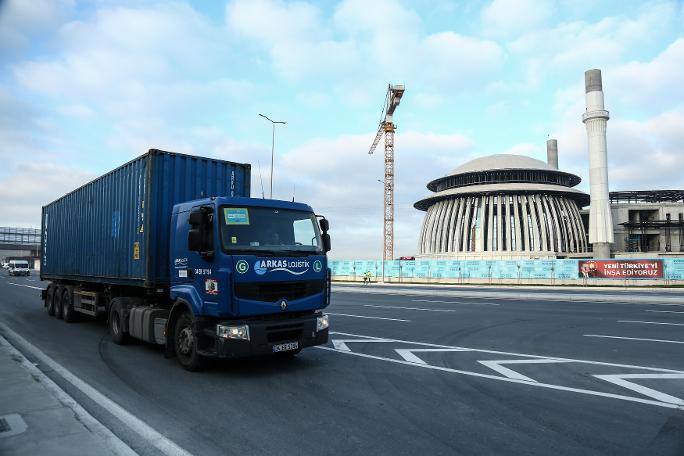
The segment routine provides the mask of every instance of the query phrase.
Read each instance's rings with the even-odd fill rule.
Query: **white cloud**
[[[330,218],[334,243],[333,258],[376,258],[381,256],[382,228],[383,184],[377,181],[384,179],[383,162],[384,151],[381,146],[372,157],[366,154],[373,137],[369,135],[340,136],[333,139],[313,139],[287,153],[276,165],[275,197],[290,200],[294,184],[298,198],[312,205],[316,211]],[[458,135],[441,135],[428,133],[406,132],[397,134],[395,140],[396,163],[395,194],[396,219],[395,223],[396,255],[415,253],[418,233],[423,213],[413,208],[413,204],[429,192],[424,186],[431,180],[445,174],[460,163],[472,157],[472,143],[468,138]],[[254,188],[258,182],[253,181]]]
[[[3,54],[13,53],[30,47],[32,38],[36,35],[44,34],[55,28],[72,10],[74,6],[74,0],[5,0],[0,3],[0,49]]]
[[[40,227],[41,213],[41,207],[93,178],[95,176],[76,168],[47,164],[26,162],[19,165],[7,177],[0,179],[0,188],[2,188],[3,196],[0,200],[0,211],[3,215],[3,223],[9,226]]]
[[[483,24],[487,33],[496,36],[510,36],[534,28],[550,17],[553,11],[553,1],[545,0],[494,0],[488,6],[483,9],[482,16]]]

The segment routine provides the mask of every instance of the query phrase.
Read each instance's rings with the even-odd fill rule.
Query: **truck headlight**
[[[329,326],[329,319],[327,314],[324,314],[317,317],[316,330],[317,332],[320,331],[327,329]]]
[[[221,325],[217,325],[217,336],[226,339],[250,340],[249,329],[248,325],[228,326]]]

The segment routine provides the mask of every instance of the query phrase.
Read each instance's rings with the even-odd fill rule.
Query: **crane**
[[[384,278],[384,267],[385,261],[393,259],[394,217],[394,135],[396,128],[393,118],[394,113],[400,102],[405,90],[404,85],[395,85],[389,84],[387,90],[386,97],[378,127],[377,133],[368,153],[373,154],[383,135],[385,136],[385,161],[384,188],[384,213],[383,236],[383,280]]]

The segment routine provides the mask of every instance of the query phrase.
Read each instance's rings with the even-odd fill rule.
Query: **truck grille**
[[[266,328],[267,340],[270,343],[274,343],[286,341],[297,340],[301,338],[303,333],[304,324],[299,323],[297,324],[275,325]]]
[[[257,282],[235,283],[235,293],[237,298],[257,301],[270,302],[274,302],[281,299],[285,299],[289,301],[307,297],[323,292],[324,280],[311,280],[309,281],[264,282]]]

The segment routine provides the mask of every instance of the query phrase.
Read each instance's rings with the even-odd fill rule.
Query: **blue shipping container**
[[[150,287],[163,286],[168,283],[170,221],[173,204],[211,196],[250,196],[250,165],[186,155],[152,149],[149,152],[100,177],[42,208],[42,234],[41,279],[63,279]]]

